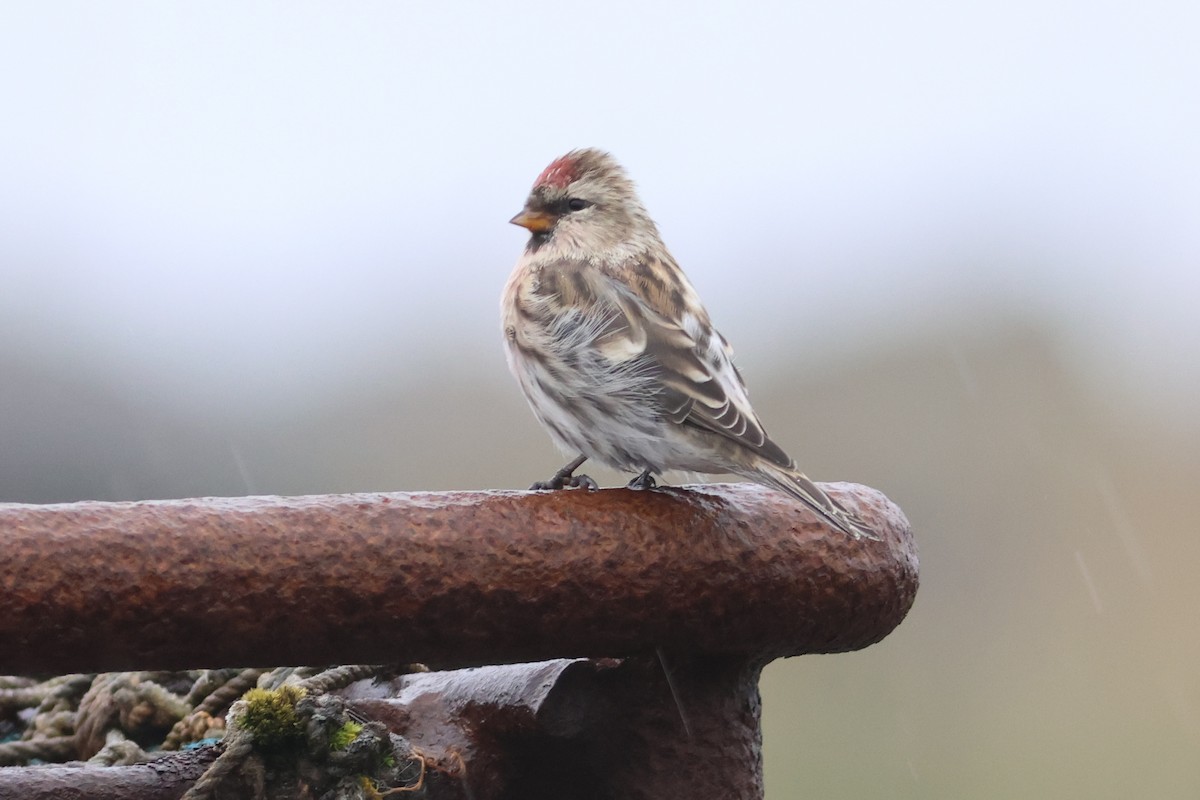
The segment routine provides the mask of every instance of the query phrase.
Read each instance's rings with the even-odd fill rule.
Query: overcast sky
[[[805,341],[795,360],[838,357],[984,305],[1060,323],[1081,361],[1102,366],[1129,384],[1167,390],[1177,402],[1200,391],[1200,13],[1195,3],[779,3],[548,4],[544,3],[4,3],[0,10],[0,348],[58,370],[123,375],[165,402],[222,406],[344,390],[385,364],[399,374],[475,361],[502,377],[496,301],[525,237],[508,223],[544,164],[567,149],[591,145],[608,148],[629,168],[671,246],[742,357],[766,362],[772,336]]]

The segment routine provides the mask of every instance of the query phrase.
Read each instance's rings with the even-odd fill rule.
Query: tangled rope
[[[66,675],[49,679],[40,683],[17,677],[5,676],[0,682],[0,715],[12,715],[19,718],[18,712],[33,707],[33,714],[25,728],[8,734],[9,741],[0,741],[0,766],[26,764],[32,761],[59,762],[74,757],[77,751],[75,743],[75,726],[79,701],[93,683],[95,675]]]
[[[253,798],[263,796],[264,757],[287,753],[291,759],[321,765],[318,791],[321,797],[356,797],[379,798],[401,791],[411,791],[423,784],[426,762],[399,737],[389,734],[382,722],[360,722],[349,713],[342,698],[327,694],[362,679],[380,675],[385,667],[358,665],[332,668],[305,678],[294,670],[277,670],[259,679],[259,687],[248,692],[230,707],[223,752],[184,796],[182,800],[211,800],[220,789],[237,780],[249,783]],[[420,767],[415,784],[408,785],[406,764],[414,762]],[[411,665],[406,671],[424,670],[420,665]]]
[[[296,774],[320,797],[382,797],[422,786],[427,762],[380,723],[363,720],[349,711],[341,698],[328,694],[359,680],[425,670],[419,664],[400,668],[354,665],[322,670],[298,668],[109,673],[61,676],[42,681],[16,676],[0,676],[0,767],[81,760],[98,767],[134,764],[153,759],[145,750],[178,750],[193,742],[220,741],[221,754],[184,796],[189,800],[210,800],[231,783],[238,783],[236,796],[264,797],[267,763],[291,762],[300,766]]]
[[[162,750],[178,750],[183,743],[201,740],[219,734],[225,725],[215,716],[227,709],[235,700],[255,685],[265,670],[252,668],[237,672],[230,670],[222,671],[222,675],[212,675],[207,671],[197,679],[187,697],[193,704],[193,710],[179,719],[164,739]],[[197,703],[195,698],[202,698]]]

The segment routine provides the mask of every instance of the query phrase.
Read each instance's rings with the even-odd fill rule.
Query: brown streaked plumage
[[[585,148],[556,159],[538,177],[522,211],[511,221],[530,230],[530,240],[506,284],[501,304],[508,363],[536,416],[562,450],[580,455],[549,480],[533,488],[596,487],[590,477],[572,474],[587,458],[640,475],[629,484],[640,489],[654,486],[653,474],[673,469],[705,473],[734,473],[785,492],[804,502],[828,522],[856,538],[872,533],[795,468],[792,459],[769,438],[751,405],[727,341],[714,328],[698,295],[666,248],[624,170],[605,152]]]

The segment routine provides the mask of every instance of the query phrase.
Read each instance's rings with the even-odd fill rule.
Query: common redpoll
[[[805,503],[828,522],[853,537],[873,536],[867,527],[795,468],[793,460],[769,438],[752,407],[728,342],[716,331],[694,288],[668,251],[622,167],[608,154],[594,148],[573,151],[552,162],[538,177],[524,207],[510,222],[527,228],[532,234],[503,291],[502,312],[507,360],[535,415],[563,451],[580,454],[548,480],[531,488],[597,487],[591,478],[573,473],[588,457],[616,469],[641,473],[629,483],[631,488],[654,488],[653,474],[669,470],[734,474],[783,491]]]

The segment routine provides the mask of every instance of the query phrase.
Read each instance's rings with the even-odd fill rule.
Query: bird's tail
[[[801,501],[832,526],[856,539],[864,538],[878,539],[877,535],[860,519],[832,498],[806,476],[798,471],[767,463],[759,463],[742,474],[755,482],[775,488]]]

